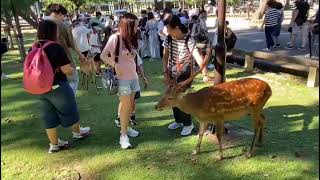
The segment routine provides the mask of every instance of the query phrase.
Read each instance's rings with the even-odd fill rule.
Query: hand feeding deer
[[[209,87],[204,88],[196,92],[184,94],[182,94],[182,88],[191,83],[194,78],[201,70],[200,69],[188,79],[185,81],[177,84],[176,82],[168,86],[164,95],[155,107],[155,109],[159,111],[167,108],[178,107],[183,111],[190,114],[199,121],[199,136],[197,145],[195,150],[194,155],[200,152],[200,149],[202,138],[208,123],[215,123],[216,127],[217,137],[219,145],[219,159],[222,160],[223,158],[221,139],[223,135],[224,125],[224,121],[236,120],[248,114],[250,114],[252,118],[254,127],[254,136],[249,150],[247,154],[247,158],[253,156],[257,139],[260,145],[262,144],[265,117],[262,112],[264,106],[273,93],[269,85],[265,82],[261,80],[253,78],[248,78],[232,81]]]

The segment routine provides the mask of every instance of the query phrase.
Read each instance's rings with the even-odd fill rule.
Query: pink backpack
[[[50,91],[51,91],[54,79],[54,71],[50,62],[44,50],[44,48],[51,44],[55,43],[57,42],[52,41],[48,41],[43,45],[41,45],[41,44],[37,42],[32,45],[32,49],[28,54],[25,60],[24,65],[24,74],[23,81],[24,89],[29,93],[33,94],[37,94],[37,95],[46,93]]]

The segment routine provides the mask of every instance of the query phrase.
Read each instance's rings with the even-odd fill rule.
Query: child
[[[93,31],[90,36],[89,40],[90,48],[90,53],[95,54],[94,59],[96,66],[96,71],[97,69],[96,75],[99,76],[101,75],[101,61],[100,57],[101,53],[101,43],[99,42],[98,31],[98,24],[94,22],[91,26]]]

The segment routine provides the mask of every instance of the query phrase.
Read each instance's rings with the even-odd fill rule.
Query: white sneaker
[[[51,154],[52,153],[58,152],[60,150],[58,146],[59,145],[54,145],[50,143],[49,142],[49,147],[50,145],[48,152],[49,153]]]
[[[135,137],[139,136],[139,132],[130,127],[128,127],[127,134],[127,135],[131,137]]]
[[[82,139],[88,136],[89,136],[91,128],[90,130],[90,127],[80,127],[80,133],[72,132],[74,140],[75,139]]]
[[[265,51],[268,52],[272,50],[269,48],[266,48],[262,49],[262,51]]]
[[[183,126],[183,123],[178,123],[175,122],[171,123],[168,127],[168,129],[173,130],[174,130]]]
[[[184,136],[190,135],[194,127],[192,123],[190,126],[184,126],[181,132],[181,135]]]
[[[2,72],[1,79],[8,79],[8,76],[3,73]]]
[[[121,146],[122,149],[127,149],[131,148],[131,143],[130,145],[129,139],[127,135],[124,136],[120,135],[120,142],[119,142]]]

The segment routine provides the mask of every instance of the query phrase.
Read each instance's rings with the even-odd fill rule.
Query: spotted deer
[[[199,136],[197,146],[193,153],[193,155],[199,154],[202,138],[208,123],[214,123],[216,126],[216,133],[219,145],[219,159],[222,160],[223,158],[221,139],[223,135],[225,121],[238,120],[245,115],[250,114],[253,121],[254,131],[254,136],[249,150],[246,155],[248,158],[254,155],[256,140],[262,146],[264,125],[265,118],[262,111],[264,106],[273,93],[269,85],[265,82],[261,80],[253,78],[246,78],[228,82],[204,88],[196,92],[188,93],[184,94],[183,92],[184,86],[191,83],[194,78],[200,71],[194,74],[184,82],[178,83],[171,83],[167,88],[164,95],[155,107],[156,110],[160,111],[166,108],[176,107],[196,118],[199,123]]]

